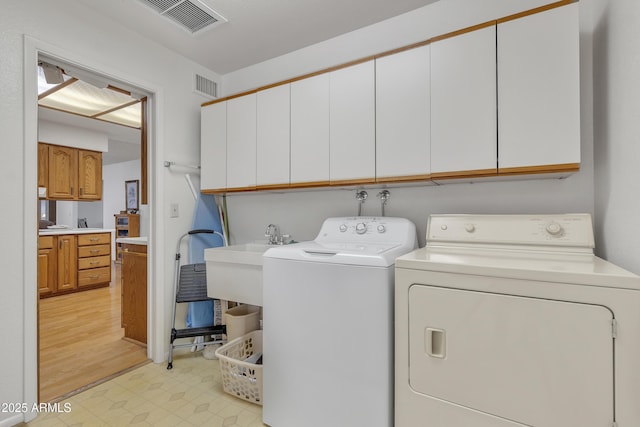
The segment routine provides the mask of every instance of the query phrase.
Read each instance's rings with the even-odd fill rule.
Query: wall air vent
[[[195,74],[194,83],[194,92],[209,98],[218,98],[218,85],[216,82],[206,78],[198,74]]]
[[[163,16],[169,19],[193,35],[207,29],[207,30],[227,22],[225,18],[198,0],[137,0],[152,8]]]

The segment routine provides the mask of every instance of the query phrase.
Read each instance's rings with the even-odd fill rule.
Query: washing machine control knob
[[[364,234],[367,230],[367,225],[364,223],[358,223],[355,228],[357,234]]]
[[[561,225],[555,222],[549,222],[546,227],[546,231],[550,234],[554,236],[560,235],[562,233],[563,229]]]
[[[475,230],[475,225],[470,223],[465,225],[465,230],[469,233],[473,233]]]
[[[377,230],[380,233],[384,233],[386,232],[386,228],[385,226],[381,224],[382,225],[378,225]]]
[[[345,232],[348,230],[348,226],[345,224],[341,224],[339,227],[339,231],[344,233]]]

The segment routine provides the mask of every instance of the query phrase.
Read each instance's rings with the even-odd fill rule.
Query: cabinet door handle
[[[81,186],[79,190],[79,195],[81,195],[82,197],[83,193],[83,189]]]
[[[88,240],[92,242],[99,241],[99,238],[90,238],[90,239]]]
[[[90,250],[90,253],[97,253],[100,251],[97,249],[94,249]]]
[[[70,194],[73,195],[74,193],[74,188],[72,185],[70,188]]]
[[[93,261],[88,264],[93,265],[99,264],[99,262],[97,261]]]

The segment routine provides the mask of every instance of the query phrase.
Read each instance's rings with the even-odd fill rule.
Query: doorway
[[[111,281],[107,287],[59,295],[44,299],[38,299],[37,314],[38,391],[39,395],[38,401],[45,402],[55,401],[109,378],[147,361],[150,353],[146,347],[123,340],[121,322],[121,264],[111,262]],[[95,118],[77,117],[78,113],[68,114],[44,110],[40,105],[37,120],[40,140],[42,136],[41,118],[45,116],[48,123],[53,123],[57,133],[64,133],[65,127],[82,128],[111,134],[110,128],[122,126],[101,120],[98,124]],[[99,204],[104,206],[105,211],[100,219],[91,219],[90,228],[114,229],[114,215],[126,209],[124,193],[125,178],[136,178],[135,174],[121,176],[122,192],[122,204],[106,203],[106,191],[104,195],[104,202],[65,202],[68,211],[75,212],[76,216],[66,225],[73,229],[81,221],[79,211],[88,212],[78,207],[79,203]],[[137,161],[138,165],[137,178],[142,180],[144,189],[147,179],[146,157],[148,152],[146,144],[146,121],[146,101],[141,103],[143,123],[138,130],[139,140]],[[75,78],[80,81],[106,81],[110,87],[129,93],[145,93],[141,89],[124,86],[112,78],[98,73],[81,70]],[[109,162],[109,166],[118,160],[122,164],[136,161],[128,158],[122,142],[108,136],[110,158],[118,158]],[[141,215],[146,215],[144,235],[150,236],[149,223],[150,211],[146,195],[141,194]],[[38,63],[45,58],[47,64],[55,62],[57,68],[62,69],[68,64],[41,54]],[[79,66],[72,64],[68,68],[78,70]],[[120,151],[120,156],[114,156],[114,151]],[[113,174],[109,174],[109,179],[113,180]],[[118,236],[112,234],[112,241]],[[105,212],[110,209],[114,212]]]

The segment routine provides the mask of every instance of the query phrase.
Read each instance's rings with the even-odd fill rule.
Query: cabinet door
[[[77,182],[78,150],[74,148],[49,145],[49,170],[48,189],[47,196],[51,199],[75,199],[77,195]]]
[[[227,103],[227,188],[255,188],[256,184],[256,93],[228,100]]]
[[[580,127],[579,38],[578,3],[573,3],[565,6],[498,24],[497,48],[498,56],[498,103],[499,173],[513,172],[513,168],[532,168],[536,170],[553,169],[548,166],[578,166],[580,161]]]
[[[77,288],[77,272],[76,235],[61,235],[57,237],[57,290],[71,290]]]
[[[146,253],[138,253],[125,250],[123,257],[122,276],[122,323],[125,329],[125,337],[144,343],[147,343],[147,257]]]
[[[47,187],[48,181],[48,170],[49,166],[48,153],[48,144],[38,143],[38,187]]]
[[[38,254],[38,284],[39,296],[43,296],[50,295],[56,292],[56,283],[57,265],[56,250],[55,247],[49,248],[39,249]]]
[[[326,73],[291,83],[291,183],[306,183],[310,185],[327,185],[329,181],[329,74]]]
[[[223,189],[227,187],[226,179],[227,171],[227,102],[218,103],[202,107],[201,112],[201,188],[210,190]]]
[[[431,43],[431,173],[433,177],[462,176],[497,173],[496,50],[496,26],[491,26]]]
[[[94,151],[78,150],[78,181],[79,186],[78,199],[85,200],[101,200],[102,196],[102,153]]]
[[[290,162],[290,85],[286,84],[257,92],[257,186],[266,185],[289,184]]]
[[[332,183],[368,180],[370,182],[375,182],[375,69],[373,60],[364,63],[338,70],[330,73],[330,177]]]
[[[429,45],[376,59],[376,177],[379,182],[392,181],[404,178],[429,178],[430,170],[430,89]]]

